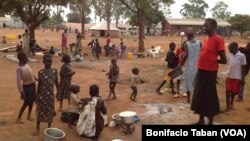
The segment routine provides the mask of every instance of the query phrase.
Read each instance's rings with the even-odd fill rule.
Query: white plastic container
[[[65,133],[61,130],[57,128],[46,128],[44,131],[44,141],[64,141],[65,135]]]

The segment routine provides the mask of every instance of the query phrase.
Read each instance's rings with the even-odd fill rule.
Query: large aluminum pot
[[[136,112],[130,111],[123,111],[125,112],[121,112],[119,115],[122,119],[123,123],[128,124],[134,123],[135,121],[134,122],[134,117],[137,115]]]
[[[65,135],[65,133],[61,130],[57,128],[46,128],[44,131],[44,141],[64,141]]]

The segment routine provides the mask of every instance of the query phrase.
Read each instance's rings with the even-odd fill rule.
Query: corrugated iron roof
[[[90,30],[107,30],[107,23],[108,22],[104,21],[91,27]],[[110,30],[119,31],[118,27],[117,29],[113,24],[110,24]]]
[[[2,22],[6,22],[10,21],[10,18],[8,17],[0,17],[0,21]]]
[[[201,25],[202,27],[203,23],[204,25],[205,19],[175,19],[167,18],[166,20],[170,23],[168,24],[175,25]],[[231,26],[231,24],[226,21],[221,20],[217,20],[218,27],[219,26]]]

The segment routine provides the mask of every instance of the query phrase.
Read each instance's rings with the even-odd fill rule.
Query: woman
[[[81,100],[81,102],[83,106],[83,110],[80,114],[79,120],[77,124],[77,128],[78,134],[84,136],[93,138],[94,140],[98,140],[98,138],[105,124],[106,126],[107,122],[106,117],[107,112],[106,108],[104,104],[104,100],[99,96],[99,89],[98,85],[94,84],[92,85],[91,85],[89,90],[90,98],[85,98]],[[95,128],[92,127],[95,126]]]

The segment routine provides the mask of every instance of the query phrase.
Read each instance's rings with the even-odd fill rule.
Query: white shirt
[[[235,55],[231,54],[229,60],[229,67],[227,77],[228,78],[241,80],[242,76],[242,66],[246,65],[246,58],[244,54],[240,53],[240,51],[238,51]]]

